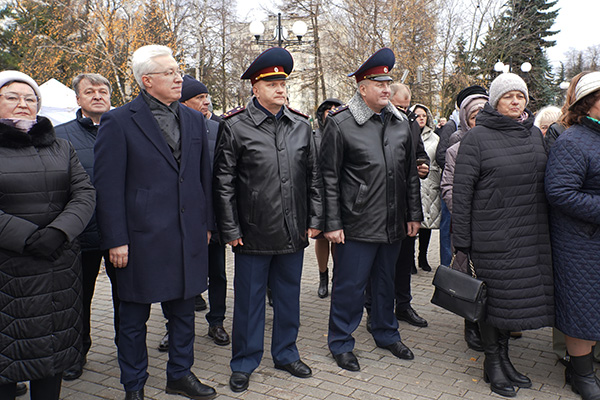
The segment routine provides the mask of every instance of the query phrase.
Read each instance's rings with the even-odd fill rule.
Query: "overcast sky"
[[[560,33],[550,39],[557,41],[556,46],[548,50],[548,56],[551,62],[555,65],[563,59],[564,55],[571,47],[580,50],[585,50],[587,47],[600,44],[599,23],[598,18],[600,15],[600,0],[559,0],[558,5],[560,11],[555,23],[554,30],[560,30]],[[272,1],[266,0],[240,0],[238,3],[238,15],[243,18],[250,14],[251,17],[261,20],[265,19],[266,13],[261,10],[260,4],[265,5],[270,9],[274,9]]]
[[[550,61],[555,63],[560,61],[564,57],[564,53],[572,47],[578,50],[583,50],[590,46],[600,44],[599,24],[598,17],[600,14],[600,1],[596,0],[559,0],[558,5],[560,9],[554,28],[561,31],[551,39],[558,41],[556,46],[548,50],[548,54]]]

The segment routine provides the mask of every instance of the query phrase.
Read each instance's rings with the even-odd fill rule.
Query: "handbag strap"
[[[477,278],[477,277],[474,266],[473,261],[472,261],[470,253],[468,253],[467,256],[470,269],[472,276],[472,277]]]

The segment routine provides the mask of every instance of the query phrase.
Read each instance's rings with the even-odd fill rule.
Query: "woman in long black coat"
[[[534,118],[531,112],[525,108],[528,100],[528,92],[525,82],[515,74],[505,73],[496,78],[490,86],[489,101],[478,114],[476,125],[461,143],[456,160],[453,194],[453,245],[458,250],[470,254],[477,274],[488,286],[487,318],[479,324],[485,353],[484,379],[491,382],[492,391],[507,397],[516,396],[514,386],[524,388],[532,386],[529,378],[515,370],[508,356],[508,344],[510,332],[552,326],[554,313],[553,286],[547,207],[544,191],[544,174],[547,157],[541,133],[533,124]]]
[[[38,85],[28,76],[16,71],[2,71],[0,75],[0,194],[0,322],[0,399],[14,399],[17,382],[31,380],[31,399],[59,400],[62,372],[81,358],[81,269],[77,236],[83,231],[92,215],[95,203],[95,191],[72,146],[65,140],[56,138],[51,122],[43,117],[36,117],[41,101]]]
[[[600,338],[600,145],[600,72],[592,72],[580,78],[575,88],[575,100],[562,120],[569,128],[559,136],[551,150],[546,171],[546,194],[551,207],[551,232],[554,268],[556,304],[556,327],[566,335],[565,339],[570,360],[569,368],[571,388],[585,399],[600,399],[600,386],[594,374],[592,348]]]

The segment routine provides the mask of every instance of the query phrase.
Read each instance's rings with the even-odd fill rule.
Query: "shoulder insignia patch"
[[[307,118],[308,120],[309,116],[305,114],[298,110],[292,108],[288,106],[287,109],[296,114],[306,118]]]
[[[226,119],[243,111],[245,108],[244,106],[240,106],[226,112],[220,116],[222,119]]]
[[[329,115],[334,115],[343,111],[347,109],[348,109],[348,105],[344,105],[346,104],[339,106],[329,111]]]

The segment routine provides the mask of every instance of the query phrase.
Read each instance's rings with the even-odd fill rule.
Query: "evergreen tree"
[[[530,101],[529,108],[535,110],[552,103],[559,91],[556,85],[545,50],[555,45],[554,41],[545,39],[557,33],[551,29],[558,14],[558,10],[551,10],[557,4],[557,0],[510,0],[506,3],[504,13],[495,21],[477,55],[478,65],[481,75],[488,83],[499,74],[493,69],[495,63],[499,60],[511,66],[511,71],[522,76],[528,86],[530,94]],[[524,62],[529,62],[532,66],[531,72],[525,73],[519,69]]]
[[[449,116],[454,111],[455,107],[456,96],[462,89],[475,84],[483,84],[480,79],[475,78],[476,73],[473,69],[473,65],[471,62],[471,54],[466,50],[467,40],[461,36],[457,42],[455,50],[452,51],[453,65],[453,72],[449,77],[442,89],[442,105],[441,116]]]

